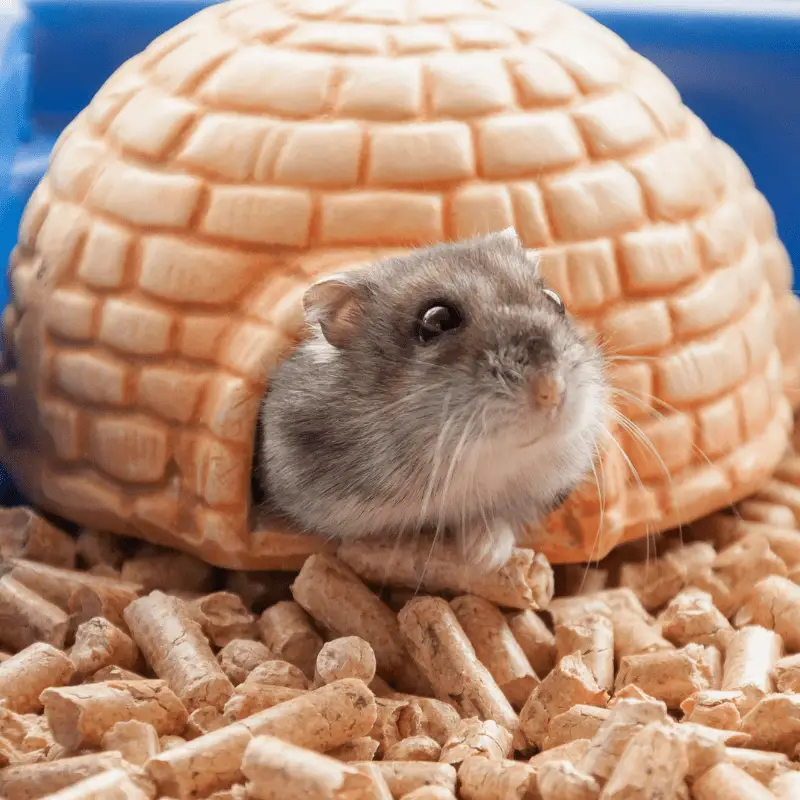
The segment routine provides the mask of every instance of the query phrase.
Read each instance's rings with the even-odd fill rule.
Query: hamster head
[[[339,537],[429,530],[456,533],[470,553],[497,550],[497,525],[512,529],[503,547],[513,545],[513,532],[526,522],[534,522],[559,505],[590,470],[603,424],[606,394],[601,353],[578,330],[558,296],[540,279],[537,257],[524,249],[513,229],[477,239],[431,247],[320,280],[305,293],[304,304],[311,335],[274,377],[265,403],[264,475],[267,493],[276,506],[309,529]]]

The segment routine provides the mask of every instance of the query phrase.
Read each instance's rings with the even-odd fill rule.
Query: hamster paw
[[[465,555],[468,563],[483,571],[489,572],[501,568],[508,560],[516,543],[516,536],[510,525],[503,521],[497,521],[490,529],[478,528],[471,531],[465,536],[464,545]]]

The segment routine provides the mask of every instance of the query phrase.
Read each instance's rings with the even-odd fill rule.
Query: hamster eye
[[[462,322],[461,316],[456,309],[448,305],[436,303],[430,306],[421,313],[415,327],[415,336],[421,343],[425,344],[446,332],[459,327]]]
[[[565,307],[563,302],[559,295],[554,291],[550,289],[544,288],[544,293],[557,307],[558,311],[563,314],[565,311]]]

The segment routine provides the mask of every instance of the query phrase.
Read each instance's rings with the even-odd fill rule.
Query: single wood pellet
[[[463,595],[451,601],[450,605],[474,649],[477,657],[487,668],[504,694],[515,709],[521,709],[531,692],[540,681],[523,650],[501,612],[495,605],[482,598],[470,595]]]
[[[496,760],[507,759],[512,753],[512,737],[508,730],[491,720],[482,721],[474,717],[462,721],[442,748],[439,761],[451,764],[456,767],[465,760],[473,756],[481,756]]]
[[[579,651],[563,657],[531,694],[520,714],[522,731],[529,745],[544,749],[546,736],[553,719],[575,705],[580,704],[595,706],[605,706],[608,700],[608,694],[598,686],[593,676],[585,664]]]
[[[156,674],[164,679],[190,710],[210,705],[221,709],[233,693],[233,686],[219,665],[209,643],[186,602],[157,590],[146,596],[135,600],[126,607],[124,614],[125,620],[136,642]]]
[[[473,648],[450,606],[441,598],[421,597],[410,600],[398,616],[401,635],[411,657],[418,664],[440,698],[453,701],[462,716],[493,720],[515,734],[519,728],[519,718],[489,671],[478,659]]]
[[[278,658],[265,645],[258,641],[235,639],[224,646],[216,655],[221,667],[235,687],[241,684],[256,667],[263,663]]]

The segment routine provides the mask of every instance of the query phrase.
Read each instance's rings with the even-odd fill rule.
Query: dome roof
[[[31,500],[76,522],[187,549],[223,566],[264,567],[291,565],[320,544],[313,538],[282,534],[260,522],[249,493],[257,410],[272,368],[302,336],[300,295],[316,275],[394,251],[514,226],[528,247],[541,250],[544,276],[582,323],[606,344],[618,408],[630,422],[612,422],[614,435],[597,475],[528,540],[555,560],[580,560],[607,552],[617,542],[685,522],[739,499],[764,481],[785,448],[789,410],[782,382],[781,348],[787,376],[796,377],[798,318],[786,253],[776,236],[772,212],[740,160],[685,107],[667,77],[612,33],[571,6],[549,0],[238,0],[210,7],[168,32],[115,73],[57,142],[49,169],[27,206],[11,266],[13,299],[2,320],[10,350],[0,398],[7,423],[4,461]]]

